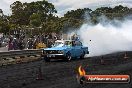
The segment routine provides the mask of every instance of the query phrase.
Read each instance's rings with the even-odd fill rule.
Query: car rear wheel
[[[80,59],[84,59],[85,53],[86,52],[83,52],[80,57]]]
[[[70,53],[67,53],[66,56],[66,61],[71,61],[72,58]]]

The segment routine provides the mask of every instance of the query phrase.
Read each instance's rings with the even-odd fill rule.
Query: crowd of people
[[[5,38],[6,40],[6,41],[4,45],[5,46],[9,47],[8,48],[8,50],[16,50],[31,49],[37,49],[44,48],[48,47],[48,48],[52,47],[52,46],[56,40],[59,40],[63,38],[62,34],[51,33],[47,33],[47,34],[36,35],[29,37],[28,37],[24,35],[11,35],[7,37],[1,37],[0,40],[1,38],[0,42],[1,41],[0,45],[3,45],[2,44],[2,42]],[[75,33],[72,37],[71,35],[71,39],[74,40],[78,40],[78,38],[76,34]],[[1,48],[2,46],[0,46]]]
[[[61,35],[60,34],[52,33],[46,33],[48,34],[37,35],[33,35],[35,36],[28,37],[24,35],[11,35],[7,37],[6,38],[8,38],[8,40],[6,46],[8,46],[8,50],[16,50],[31,49],[36,49],[48,47],[52,47],[52,44],[57,40],[61,39]],[[1,37],[1,39],[5,39],[5,38],[5,37]],[[0,40],[1,41],[1,45],[3,40]]]

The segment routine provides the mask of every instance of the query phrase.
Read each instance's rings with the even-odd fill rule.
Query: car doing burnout
[[[43,49],[43,54],[42,55],[45,61],[48,62],[52,59],[63,59],[67,61],[69,61],[74,58],[84,58],[85,54],[89,54],[88,47],[84,47],[80,41],[68,40],[57,40],[56,42],[55,40],[54,46],[53,44],[51,48],[49,48]]]

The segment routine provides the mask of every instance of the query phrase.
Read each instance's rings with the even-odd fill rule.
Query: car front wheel
[[[50,58],[46,57],[44,57],[45,62],[50,62]]]
[[[72,58],[70,53],[67,53],[66,56],[66,61],[71,61]]]

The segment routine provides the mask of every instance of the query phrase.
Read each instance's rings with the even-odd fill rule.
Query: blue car
[[[80,58],[84,58],[85,54],[89,54],[88,47],[84,47],[80,41],[68,40],[57,40],[56,42],[55,40],[54,46],[53,44],[51,48],[49,48],[43,49],[43,55],[42,56],[46,62],[48,62],[52,59],[62,59],[68,61],[72,60],[70,59]]]

